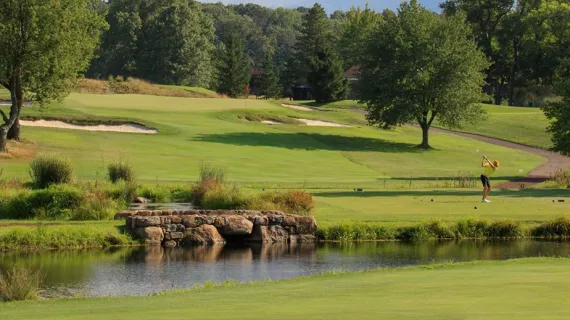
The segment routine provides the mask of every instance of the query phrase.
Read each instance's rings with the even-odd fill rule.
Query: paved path
[[[534,169],[525,177],[517,181],[512,181],[496,186],[496,188],[505,189],[519,189],[522,183],[526,187],[546,181],[560,169],[565,170],[570,168],[570,158],[551,151],[519,144],[512,142],[490,137],[475,134],[465,133],[432,127],[430,130],[433,132],[437,132],[456,135],[492,144],[536,154],[546,158],[548,162]],[[367,111],[354,109],[352,110],[356,112],[365,115]]]

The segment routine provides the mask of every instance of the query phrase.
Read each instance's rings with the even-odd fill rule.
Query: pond
[[[447,241],[331,243],[305,245],[237,246],[213,246],[167,249],[159,248],[125,248],[109,250],[95,250],[40,252],[35,253],[9,252],[0,253],[0,269],[5,270],[14,267],[24,267],[41,270],[45,277],[42,296],[46,297],[79,296],[146,295],[175,288],[186,288],[209,281],[221,282],[229,278],[241,281],[274,279],[273,280],[314,274],[329,270],[360,270],[384,267],[398,267],[441,262],[515,258],[541,256],[570,256],[570,242],[521,240],[516,241]]]

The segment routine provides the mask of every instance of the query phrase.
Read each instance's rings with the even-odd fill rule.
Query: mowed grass
[[[231,285],[172,293],[160,296],[60,300],[8,303],[0,304],[2,319],[22,319],[37,318],[39,314],[42,319],[164,319],[184,317],[190,319],[373,319],[563,319],[570,317],[567,293],[570,288],[570,259],[532,258],[506,261],[490,261],[426,266],[352,273],[330,274],[272,282]]]
[[[550,123],[540,108],[499,106],[486,104],[482,104],[487,113],[487,119],[475,125],[466,124],[461,128],[448,128],[435,122],[433,127],[441,127],[457,131],[483,135],[531,146],[547,149],[552,147],[551,134],[546,131]],[[326,104],[319,104],[309,101],[292,102],[292,104],[313,107],[320,110],[333,110],[338,109],[361,110],[361,112],[366,109],[364,105],[352,100],[347,100]]]
[[[315,216],[320,227],[354,222],[377,223],[398,226],[415,225],[421,222],[438,220],[445,221],[458,221],[468,218],[485,219],[489,220],[510,219],[527,224],[532,224],[552,219],[558,216],[570,214],[570,195],[567,190],[500,190],[492,191],[489,197],[490,203],[481,203],[481,191],[473,189],[399,190],[366,189],[362,192],[342,190],[319,190],[314,192],[316,207]]]
[[[327,112],[306,112],[288,109],[264,100],[198,99],[135,95],[111,95],[71,94],[62,104],[54,103],[43,112],[28,106],[23,111],[24,115],[57,115],[130,119],[155,127],[160,134],[142,134],[76,131],[63,129],[22,127],[23,138],[34,143],[39,152],[49,152],[70,158],[76,169],[78,179],[105,179],[107,164],[120,157],[131,162],[141,181],[163,183],[192,181],[197,179],[201,160],[227,170],[229,179],[238,183],[282,185],[296,183],[326,185],[361,183],[377,183],[384,179],[405,179],[409,178],[436,179],[451,177],[460,171],[477,177],[479,173],[480,157],[475,150],[483,148],[492,159],[501,159],[502,168],[495,179],[499,181],[521,176],[546,161],[542,157],[451,135],[432,133],[431,143],[435,150],[424,152],[414,147],[420,142],[421,134],[418,129],[406,127],[390,131],[385,131],[367,126],[360,114],[344,110],[331,110]],[[292,125],[270,125],[239,119],[240,115],[249,113],[274,114],[300,118],[317,119],[350,124],[348,128],[315,127]],[[3,177],[16,176],[27,179],[29,158],[2,159]]]
[[[192,93],[198,93],[212,98],[216,98],[220,96],[214,91],[207,89],[199,87],[180,86],[172,85],[160,85],[158,86],[163,88],[170,89],[177,89],[186,91]]]

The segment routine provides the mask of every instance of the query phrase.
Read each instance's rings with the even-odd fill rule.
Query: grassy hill
[[[23,127],[23,135],[38,152],[50,152],[69,157],[77,168],[79,179],[103,179],[106,173],[106,164],[121,156],[133,164],[142,180],[150,182],[179,182],[197,179],[200,161],[206,161],[227,170],[230,179],[247,184],[286,184],[297,183],[320,186],[336,186],[353,183],[379,184],[382,179],[404,180],[410,178],[432,180],[452,177],[460,172],[476,175],[479,171],[480,159],[475,150],[484,148],[490,157],[500,159],[503,167],[497,180],[522,175],[545,161],[541,157],[450,135],[432,133],[430,142],[436,150],[424,152],[415,148],[422,137],[418,129],[406,127],[391,131],[384,131],[368,127],[360,114],[344,110],[331,110],[327,112],[310,112],[287,109],[263,100],[201,99],[136,95],[99,95],[74,93],[60,103],[51,104],[44,112],[30,107],[24,109],[23,116],[62,116],[92,119],[131,119],[158,129],[159,134],[144,134],[78,131],[63,129]],[[269,125],[243,119],[247,115],[265,119],[293,117],[324,120],[349,124],[353,127],[312,127],[301,125]],[[2,160],[3,175],[27,177],[29,157]]]

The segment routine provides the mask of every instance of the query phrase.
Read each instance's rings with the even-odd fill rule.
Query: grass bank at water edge
[[[566,294],[570,288],[570,259],[531,258],[502,261],[485,261],[434,265],[360,272],[330,272],[320,275],[278,281],[256,282],[242,284],[231,281],[221,285],[208,285],[191,290],[176,291],[154,296],[97,298],[0,303],[0,313],[3,319],[18,319],[37,318],[40,314],[42,319],[155,319],[176,318],[184,314],[196,319],[279,319],[288,318],[321,319],[491,319],[564,319],[570,317]]]

